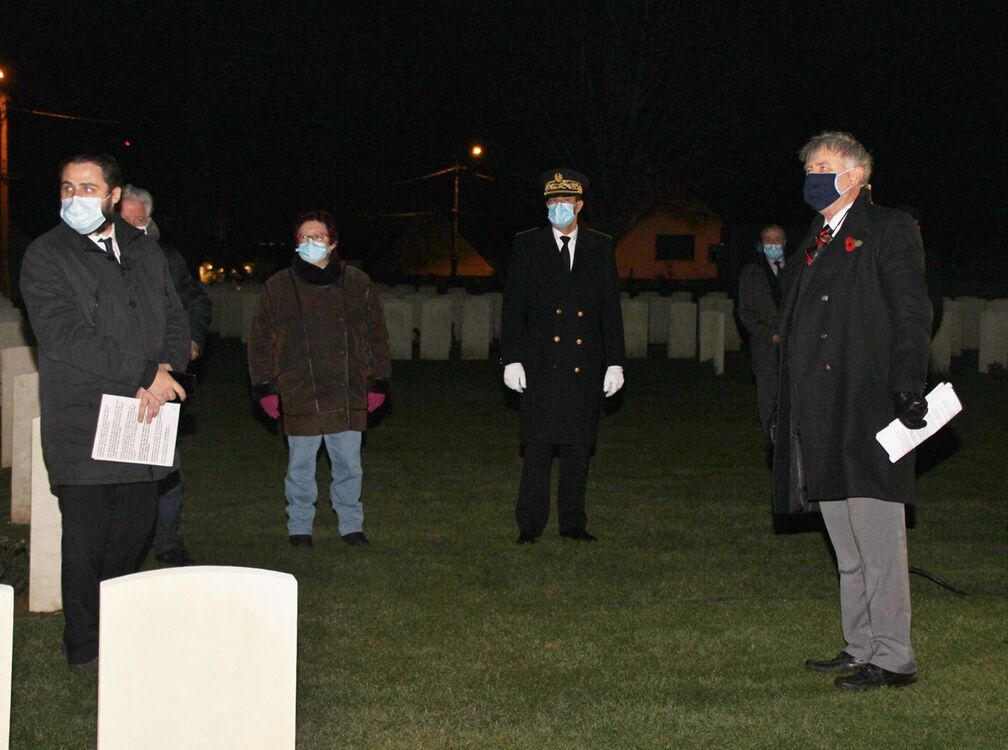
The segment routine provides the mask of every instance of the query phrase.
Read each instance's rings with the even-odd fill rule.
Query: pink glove
[[[386,395],[382,393],[374,392],[368,392],[367,397],[367,409],[368,413],[372,413],[381,407],[385,401]]]
[[[279,404],[279,394],[270,394],[259,399],[259,403],[264,412],[273,419],[278,419],[280,415]]]

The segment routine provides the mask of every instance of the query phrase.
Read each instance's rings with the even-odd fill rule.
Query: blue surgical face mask
[[[783,256],[783,245],[777,244],[763,244],[760,248],[761,252],[771,261],[778,260]]]
[[[852,186],[848,186],[847,190],[840,191],[838,185],[838,177],[849,172],[854,168],[838,173],[808,173],[805,180],[803,194],[805,202],[816,211],[821,211],[839,199]]]
[[[319,261],[326,257],[330,250],[326,246],[311,240],[310,240],[296,247],[296,252],[306,261],[310,263],[314,263]]]
[[[70,198],[62,199],[60,214],[61,219],[74,230],[83,235],[90,234],[105,224],[108,218],[103,212],[102,207],[103,198],[75,196]]]
[[[574,221],[576,216],[575,209],[575,204],[563,202],[552,204],[548,206],[548,220],[554,227],[561,228],[569,226]]]

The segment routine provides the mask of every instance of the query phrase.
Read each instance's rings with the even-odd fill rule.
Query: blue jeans
[[[362,480],[362,469],[360,461],[361,431],[346,431],[324,435],[306,436],[288,436],[289,460],[285,484],[287,502],[288,528],[289,535],[311,535],[318,492],[316,478],[316,461],[320,444],[324,440],[331,464],[330,501],[337,516],[340,536],[362,531],[363,519],[363,508],[360,500]]]

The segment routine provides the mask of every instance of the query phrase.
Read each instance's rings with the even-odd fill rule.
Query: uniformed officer
[[[516,512],[519,531],[518,544],[535,543],[545,528],[549,516],[551,463],[555,454],[559,456],[558,515],[560,536],[585,541],[596,540],[586,529],[584,502],[589,459],[596,436],[601,395],[612,396],[623,386],[624,343],[619,284],[612,237],[577,225],[588,180],[573,169],[554,169],[540,177],[550,225],[516,234],[504,297],[502,328],[502,352],[505,385],[521,394],[521,439],[524,459]]]

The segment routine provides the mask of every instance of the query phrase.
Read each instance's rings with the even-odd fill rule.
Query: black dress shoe
[[[560,532],[561,537],[591,542],[597,541],[598,539],[583,529],[574,529]]]
[[[882,687],[903,687],[914,683],[917,679],[917,673],[899,673],[889,671],[869,663],[861,666],[852,674],[845,676],[838,677],[834,683],[838,688],[857,690],[864,690]]]
[[[341,537],[344,542],[352,546],[368,546],[370,543],[363,532],[352,532],[354,533],[346,534]]]
[[[535,544],[538,540],[538,536],[530,535],[521,532],[517,539],[517,544]]]
[[[166,565],[178,567],[196,565],[195,561],[189,554],[183,545],[179,545],[165,552],[156,554],[156,559]]]
[[[856,670],[866,663],[862,660],[857,659],[845,651],[841,651],[835,658],[826,660],[805,660],[805,669],[812,671],[834,673],[848,673]]]
[[[312,547],[313,545],[311,535],[299,534],[289,536],[289,542],[292,547]]]

